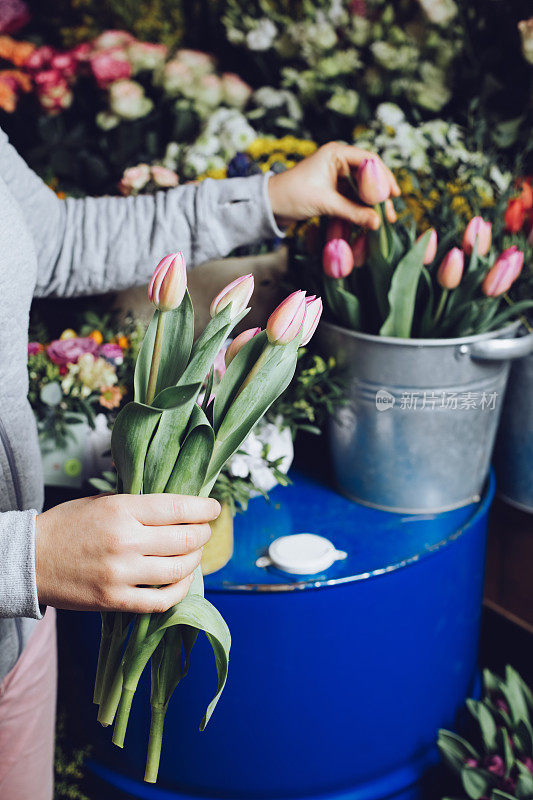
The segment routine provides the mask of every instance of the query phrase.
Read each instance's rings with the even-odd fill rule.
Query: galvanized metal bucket
[[[511,361],[533,352],[533,335],[515,338],[519,322],[500,330],[474,336],[452,339],[401,339],[358,333],[323,321],[320,326],[320,344],[324,354],[334,356],[346,379],[346,404],[341,406],[328,427],[335,482],[339,490],[356,501],[381,509],[403,513],[438,513],[478,501],[488,472]]]
[[[498,493],[508,503],[526,512],[533,513],[533,354],[512,365],[503,407],[502,416],[498,432],[494,459],[497,477]]]

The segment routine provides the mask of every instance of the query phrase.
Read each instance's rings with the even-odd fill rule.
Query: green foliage
[[[483,797],[492,800],[533,800],[533,733],[532,729],[533,697],[530,689],[514,669],[508,665],[504,680],[485,670],[483,696],[481,701],[467,700],[467,706],[473,722],[471,736],[474,746],[467,740],[449,731],[440,730],[438,744],[443,760],[457,776],[464,793],[462,797],[478,800]]]

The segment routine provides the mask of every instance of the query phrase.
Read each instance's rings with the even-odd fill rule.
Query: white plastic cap
[[[273,566],[290,574],[316,574],[324,571],[331,567],[336,560],[347,558],[347,553],[336,549],[331,541],[324,537],[308,533],[303,533],[280,537],[272,542],[269,547],[268,555],[258,559],[256,565],[260,567]]]

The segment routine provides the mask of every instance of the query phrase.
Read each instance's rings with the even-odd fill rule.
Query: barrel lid
[[[368,579],[406,566],[444,546],[477,514],[485,513],[493,493],[493,479],[481,502],[439,514],[415,515],[398,514],[365,507],[346,498],[308,476],[297,472],[291,475],[293,483],[290,487],[276,487],[271,493],[269,502],[262,497],[251,500],[245,513],[236,515],[234,522],[234,556],[223,569],[205,577],[206,591],[254,591],[261,592],[316,588],[345,582]],[[344,553],[346,558],[340,558],[337,553]]]

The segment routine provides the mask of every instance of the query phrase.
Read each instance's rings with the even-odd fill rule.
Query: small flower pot
[[[230,506],[226,503],[222,503],[221,513],[215,522],[210,523],[211,531],[211,538],[204,547],[201,565],[203,574],[208,575],[219,570],[227,564],[233,555],[234,540],[233,531],[233,515]]]
[[[324,321],[320,326],[320,346],[325,355],[334,356],[346,379],[346,403],[340,407],[328,427],[335,482],[339,490],[356,501],[381,509],[403,513],[439,513],[478,501],[486,479],[503,402],[511,360],[532,353],[533,335],[516,338],[519,322],[500,330],[474,336],[451,339],[404,339],[376,336],[352,331]]]
[[[497,478],[498,493],[506,502],[528,513],[533,513],[533,354],[512,364],[496,444],[494,460]]]

